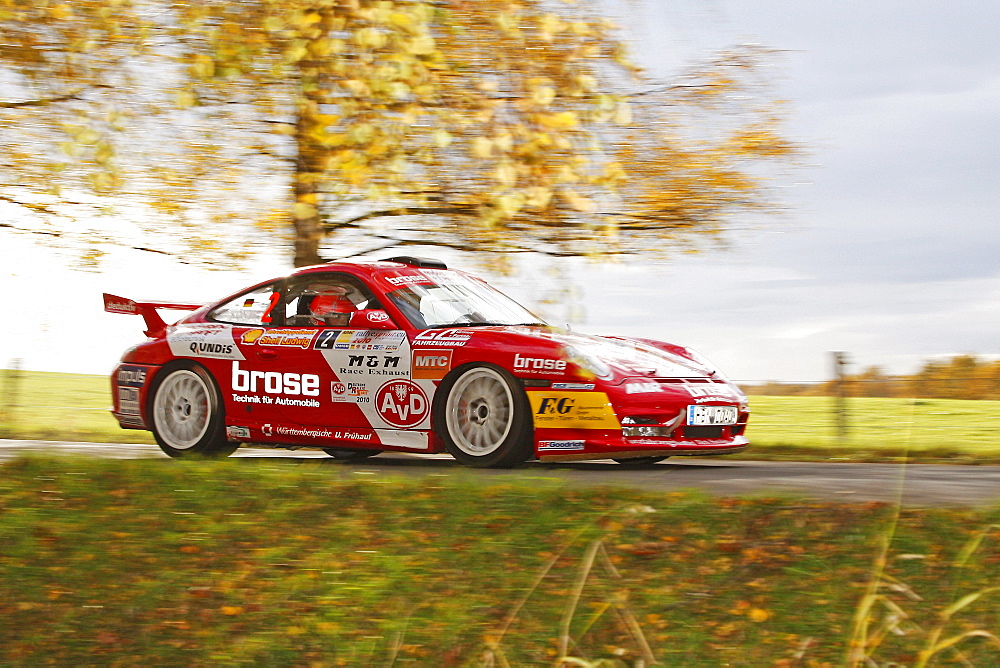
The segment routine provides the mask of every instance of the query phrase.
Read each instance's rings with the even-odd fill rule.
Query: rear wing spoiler
[[[103,294],[104,308],[105,312],[138,315],[142,315],[147,328],[144,333],[151,338],[158,336],[166,330],[167,325],[155,309],[165,309],[193,311],[201,308],[204,304],[190,304],[171,302],[160,302],[138,301],[105,293]]]

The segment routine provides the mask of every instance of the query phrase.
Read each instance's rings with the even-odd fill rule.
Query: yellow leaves
[[[563,31],[567,28],[567,24],[558,16],[552,13],[543,15],[539,21],[539,29],[542,39],[550,44],[556,35]]]
[[[535,121],[544,127],[553,130],[567,130],[576,128],[579,124],[579,120],[576,113],[569,111],[549,114],[535,114]]]
[[[347,79],[339,82],[341,86],[349,91],[354,95],[358,97],[367,97],[371,95],[371,90],[366,82],[356,79]]]
[[[551,86],[537,86],[532,89],[530,97],[531,101],[536,105],[544,107],[549,105],[555,98],[556,94],[555,88]]]
[[[308,43],[303,40],[296,40],[286,49],[282,55],[283,59],[286,63],[296,63],[306,58],[308,54]]]
[[[510,37],[518,36],[520,33],[519,25],[521,20],[520,12],[514,10],[509,12],[502,12],[496,17],[495,22],[500,30]]]
[[[434,54],[436,50],[436,44],[432,36],[428,35],[421,35],[404,42],[404,48],[407,54],[421,56]]]
[[[552,197],[552,190],[541,186],[533,186],[524,190],[526,198],[525,203],[528,206],[533,208],[542,209],[548,206]]]
[[[735,134],[727,143],[727,148],[738,154],[771,157],[780,157],[790,154],[795,150],[793,145],[770,129],[758,127],[759,128],[749,128],[742,132]]]
[[[764,609],[754,607],[748,612],[747,617],[753,622],[758,623],[762,623],[770,619],[771,613]]]
[[[48,7],[48,13],[51,18],[58,20],[66,20],[74,18],[74,14],[71,6],[65,3],[64,3]]]
[[[354,31],[352,37],[354,42],[360,47],[365,49],[376,50],[385,46],[388,42],[388,37],[384,32],[372,27],[365,27]]]
[[[223,615],[230,616],[236,616],[240,615],[244,613],[244,608],[241,606],[221,606],[220,611]]]
[[[614,122],[622,126],[626,126],[631,124],[633,119],[630,105],[624,101],[619,101],[615,107]]]
[[[472,154],[476,157],[485,159],[491,157],[493,153],[493,141],[486,137],[476,137],[473,141],[471,147]]]
[[[307,50],[309,54],[318,58],[328,57],[334,54],[342,52],[345,47],[343,40],[324,38],[310,40],[307,45]]]
[[[567,189],[560,192],[562,199],[574,210],[585,213],[593,213],[596,209],[596,203],[591,199],[581,195],[574,190]]]
[[[445,148],[453,142],[453,136],[446,129],[440,128],[435,130],[432,136],[435,144],[438,148]]]
[[[573,183],[581,181],[580,177],[570,165],[563,164],[557,169],[555,177],[557,183]]]
[[[191,76],[197,79],[208,79],[215,75],[215,64],[213,59],[209,56],[205,54],[199,54],[189,66],[188,71]]]
[[[318,213],[317,208],[312,204],[302,201],[298,201],[293,208],[293,215],[296,220],[307,220],[315,217]]]
[[[197,104],[197,98],[194,92],[190,90],[185,89],[183,90],[179,90],[175,95],[175,105],[180,109],[187,109],[193,107]]]
[[[506,193],[495,199],[494,203],[496,211],[503,217],[510,218],[516,215],[524,205],[525,201],[523,194],[516,192]]]
[[[515,166],[510,160],[504,160],[498,164],[494,171],[494,177],[500,185],[508,188],[512,186],[516,183],[518,174]]]

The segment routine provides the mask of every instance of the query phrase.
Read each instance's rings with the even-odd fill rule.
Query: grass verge
[[[790,498],[711,499],[691,493],[656,495],[607,488],[583,490],[538,480],[486,485],[472,472],[413,481],[375,479],[339,480],[308,460],[263,466],[257,461],[91,460],[18,459],[0,468],[0,660],[12,666],[89,664],[220,665],[556,665],[815,666],[838,665],[858,641],[859,614],[866,629],[880,627],[881,610],[906,612],[891,634],[862,633],[867,657],[881,665],[912,665],[945,639],[963,638],[932,657],[974,665],[1000,665],[1000,650],[987,636],[1000,628],[1000,537],[1000,509],[899,509],[885,504],[835,505]]]

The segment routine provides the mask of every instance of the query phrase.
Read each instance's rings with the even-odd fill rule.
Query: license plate
[[[738,415],[738,410],[736,406],[717,406],[689,405],[687,413],[687,425],[731,425],[736,424]]]

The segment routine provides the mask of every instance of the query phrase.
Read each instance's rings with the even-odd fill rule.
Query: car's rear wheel
[[[178,362],[164,368],[157,375],[151,390],[150,414],[154,438],[165,453],[172,457],[197,456],[226,457],[239,447],[227,441],[225,434],[224,411],[220,394],[212,378],[204,367],[190,362]]]
[[[620,464],[632,468],[642,468],[653,465],[659,462],[669,458],[669,456],[649,456],[647,457],[640,457],[625,459],[615,459],[613,460]]]
[[[381,453],[383,451],[377,450],[349,449],[333,448],[323,448],[324,452],[335,459],[347,461],[357,461],[366,459],[372,457]]]
[[[461,367],[445,378],[439,389],[440,400],[435,404],[435,426],[449,453],[461,463],[475,467],[509,467],[524,462],[533,453],[533,426],[527,396],[517,379],[499,367],[484,364]]]

